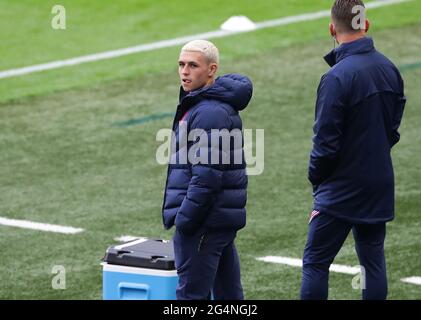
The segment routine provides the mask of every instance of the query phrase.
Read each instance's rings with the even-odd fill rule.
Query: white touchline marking
[[[421,277],[415,276],[412,277],[402,278],[401,281],[406,283],[418,285],[421,285]]]
[[[115,241],[122,242],[127,242],[135,240],[140,238],[142,238],[138,236],[124,235],[119,237],[114,238]]]
[[[117,250],[121,250],[126,247],[135,245],[141,243],[145,242],[149,239],[145,238],[137,238],[136,240],[113,247]]]
[[[220,30],[203,33],[166,40],[119,49],[62,60],[30,66],[0,71],[0,79],[22,75],[69,66],[90,62],[114,58],[131,54],[155,50],[184,44],[189,41],[197,39],[208,39],[219,38],[241,33],[251,32],[256,30],[291,24],[294,23],[314,20],[330,16],[330,9],[316,12],[298,15],[260,22],[256,24],[256,28],[252,30],[238,31],[226,31]],[[371,2],[366,4],[366,8],[375,8],[412,1],[414,0],[381,0]]]
[[[84,231],[84,229],[50,224],[34,222],[25,220],[12,219],[0,217],[0,225],[2,225],[22,228],[29,229],[44,231],[59,233],[68,234],[75,234]]]
[[[267,262],[287,265],[295,267],[302,267],[302,260],[300,259],[287,257],[275,256],[267,256],[265,257],[256,258],[256,260]],[[329,270],[332,272],[347,274],[354,275],[359,274],[361,271],[360,267],[353,267],[344,265],[332,264]],[[421,285],[421,277],[417,276],[402,278],[401,281],[410,284]]]
[[[297,267],[302,267],[302,261],[301,259],[285,257],[277,256],[268,256],[264,257],[256,258],[257,260],[267,262],[282,264]],[[361,270],[359,267],[346,266],[346,265],[331,264],[329,271],[333,272],[353,275],[359,274]]]

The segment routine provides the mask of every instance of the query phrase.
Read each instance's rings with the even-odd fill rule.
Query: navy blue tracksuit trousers
[[[315,300],[327,299],[328,295],[328,285],[329,267],[345,241],[351,229],[355,240],[355,247],[361,265],[365,270],[365,289],[362,290],[362,297],[364,300],[373,299],[386,299],[387,293],[387,283],[385,259],[384,253],[385,223],[371,224],[353,224],[326,214],[320,213],[310,222],[307,243],[304,250],[301,293],[301,299],[308,300],[312,299]]]
[[[243,291],[240,278],[240,267],[238,255],[234,244],[234,240],[236,236],[236,231],[211,231],[202,227],[192,235],[187,235],[176,229],[173,240],[174,242],[175,260],[179,281],[176,294],[178,300],[202,300],[209,299],[212,293],[214,300],[243,300]]]

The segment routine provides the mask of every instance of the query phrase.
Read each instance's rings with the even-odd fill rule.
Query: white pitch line
[[[411,284],[420,285],[421,285],[421,277],[413,276],[414,277],[402,278],[401,281],[403,282]]]
[[[136,238],[136,239],[127,243],[126,243],[113,247],[117,250],[121,250],[126,247],[131,246],[145,242],[149,239],[145,238]]]
[[[257,260],[267,262],[282,264],[297,267],[302,267],[302,261],[301,259],[285,257],[277,256],[268,256],[264,257],[256,258]],[[346,265],[331,264],[329,271],[333,272],[354,275],[361,273],[359,272],[361,271],[359,267],[346,266]]]
[[[129,242],[140,238],[142,238],[138,236],[125,235],[118,237],[114,238],[115,241],[122,242]]]
[[[84,231],[84,229],[70,227],[43,223],[34,222],[25,220],[21,220],[11,219],[0,217],[0,225],[2,225],[22,228],[29,229],[44,231],[59,233],[68,234],[75,234]]]
[[[209,39],[225,37],[236,34],[250,32],[257,30],[291,24],[306,21],[314,20],[330,16],[330,9],[316,12],[287,17],[255,23],[256,28],[252,30],[238,31],[227,31],[219,30],[160,41],[114,50],[93,54],[81,56],[64,60],[59,60],[47,63],[1,71],[0,72],[0,79],[22,75],[69,66],[90,62],[114,58],[132,54],[181,45],[192,40],[199,39]],[[414,0],[381,0],[371,2],[366,4],[366,8],[375,8],[407,2]]]

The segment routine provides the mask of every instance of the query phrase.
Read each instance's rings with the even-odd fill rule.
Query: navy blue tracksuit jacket
[[[355,41],[343,44],[325,57],[326,62],[332,67],[322,78],[318,87],[313,142],[309,165],[309,178],[314,190],[314,209],[337,217],[352,223],[378,223],[394,219],[394,176],[391,157],[391,149],[400,139],[398,128],[402,118],[405,102],[403,79],[393,63],[375,49],[372,38],[366,37]]]

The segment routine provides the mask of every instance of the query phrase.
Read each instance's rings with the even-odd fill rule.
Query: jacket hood
[[[206,87],[200,89],[189,93],[183,92],[182,87],[180,94],[180,101],[190,97],[193,98],[206,98],[218,100],[227,103],[238,111],[245,109],[249,103],[252,97],[253,88],[251,80],[246,76],[238,74],[227,74],[216,79],[213,85]]]
[[[324,57],[325,61],[327,62],[330,67],[332,67],[340,61],[348,56],[357,54],[366,53],[375,49],[374,47],[374,43],[372,39],[368,37],[363,37],[363,38],[350,42],[341,44],[340,46],[334,49]]]

